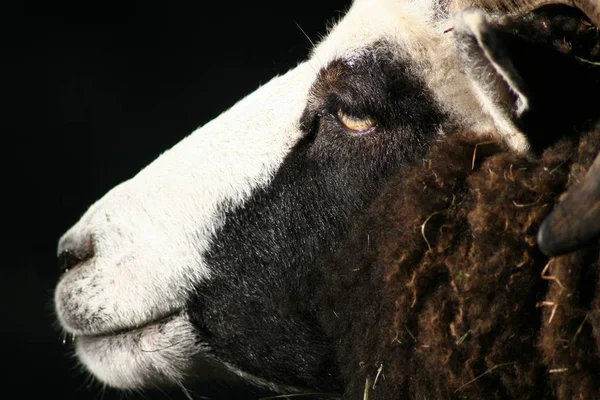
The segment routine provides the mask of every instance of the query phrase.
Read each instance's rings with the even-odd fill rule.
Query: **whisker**
[[[294,22],[294,23],[302,33],[309,42],[311,44],[313,51],[316,47],[316,45],[311,39],[308,35],[299,24],[295,21]],[[313,53],[315,58],[318,62],[321,65],[317,68],[315,68],[311,63],[312,57],[308,58],[307,62],[310,64],[313,69],[315,73],[317,73],[319,69],[323,67],[323,63],[318,57],[314,51]]]

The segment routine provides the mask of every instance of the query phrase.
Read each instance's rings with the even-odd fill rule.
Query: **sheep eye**
[[[365,133],[376,125],[375,120],[369,117],[363,118],[359,118],[348,114],[344,112],[340,109],[337,113],[337,117],[342,126],[347,130],[356,133]]]

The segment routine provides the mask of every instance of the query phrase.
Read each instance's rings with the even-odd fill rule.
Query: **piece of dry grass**
[[[506,366],[515,364],[517,362],[506,362],[508,363],[504,363],[496,365],[476,377],[475,378],[456,389],[454,393],[458,392],[467,386],[471,384],[486,375],[490,373],[499,368]]]
[[[258,400],[265,400],[288,399],[297,399],[308,398],[308,399],[317,397],[320,398],[328,398],[335,399],[339,398],[339,395],[334,393],[327,393],[310,392],[306,393],[285,394],[272,396],[264,397],[259,398]]]

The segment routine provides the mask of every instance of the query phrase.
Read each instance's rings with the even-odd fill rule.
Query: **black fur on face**
[[[389,176],[399,168],[420,158],[429,142],[435,137],[445,117],[425,85],[410,74],[410,64],[400,59],[383,43],[350,59],[337,59],[322,70],[312,88],[301,125],[306,134],[286,158],[269,186],[256,191],[245,204],[229,212],[223,227],[217,232],[212,246],[205,256],[212,277],[198,286],[188,305],[192,321],[216,359],[277,385],[326,390],[339,389],[333,346],[318,325],[310,300],[315,292],[312,272],[316,258],[335,250],[353,223],[355,215],[366,207]],[[347,117],[354,121],[368,121],[368,129],[348,130]]]

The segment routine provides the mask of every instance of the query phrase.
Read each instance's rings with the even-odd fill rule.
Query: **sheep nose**
[[[58,267],[61,274],[66,272],[70,269],[77,267],[94,256],[93,238],[90,235],[82,238],[75,238],[67,236],[60,241],[58,252]]]

